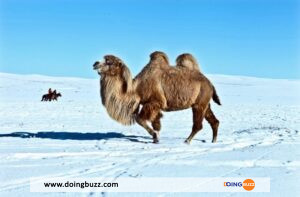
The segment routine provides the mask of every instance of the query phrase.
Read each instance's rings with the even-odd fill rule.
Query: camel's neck
[[[133,124],[135,121],[135,112],[139,105],[140,99],[133,89],[130,90],[126,92],[124,92],[124,85],[123,81],[117,78],[113,77],[103,77],[100,82],[101,88],[101,96],[102,102],[105,107],[106,108],[109,115],[115,120],[123,124],[128,125]]]

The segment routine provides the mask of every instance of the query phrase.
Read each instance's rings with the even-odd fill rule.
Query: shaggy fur
[[[213,142],[215,142],[219,123],[211,111],[209,104],[210,100],[216,92],[213,86],[209,80],[197,70],[193,69],[180,69],[169,66],[168,59],[164,53],[160,52],[155,52],[150,55],[150,61],[137,77],[133,80],[127,67],[119,58],[111,55],[104,57],[105,62],[95,62],[94,67],[101,76],[101,94],[102,102],[105,106],[110,116],[121,123],[126,124],[134,123],[134,119],[152,135],[154,142],[158,142],[158,138],[160,127],[160,119],[162,115],[161,111],[173,111],[185,109],[192,107],[193,112],[193,121],[194,123],[192,132],[185,142],[189,143],[197,132],[202,129],[202,122],[205,117],[210,124],[214,124],[213,129]],[[147,121],[152,122],[152,129],[147,125]],[[139,112],[139,104],[143,106]]]
[[[132,82],[132,78],[129,70],[125,64],[119,59],[109,55],[105,57],[105,62],[110,68],[110,69],[102,73],[100,82],[102,103],[106,108],[108,113],[112,118],[121,123],[125,125],[129,125],[134,123],[136,118],[134,113],[137,109],[139,105],[140,99],[137,94],[133,92]]]
[[[191,54],[187,53],[184,53],[180,55],[176,58],[176,67],[182,69],[187,69],[185,68],[196,71],[197,69],[200,73],[201,72],[200,67],[196,59]],[[213,91],[213,99],[217,104],[221,105],[220,99],[216,93],[215,87],[213,86],[212,85]]]

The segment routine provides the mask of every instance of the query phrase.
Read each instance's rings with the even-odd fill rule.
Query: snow
[[[216,144],[211,144],[212,132],[209,126],[206,122],[202,131],[198,133],[190,145],[184,144],[184,140],[190,133],[192,125],[192,117],[191,110],[164,113],[160,143],[155,145],[144,129],[137,125],[129,126],[123,126],[109,118],[101,103],[99,93],[99,79],[90,79],[54,77],[35,75],[20,75],[0,73],[0,180],[0,196],[63,196],[67,195],[90,196],[98,195],[109,196],[142,196],[142,193],[101,193],[29,193],[29,177],[54,176],[79,178],[86,177],[265,177],[271,177],[271,192],[250,194],[240,193],[211,193],[202,195],[209,196],[222,196],[226,195],[235,196],[300,196],[300,192],[298,184],[300,176],[300,142],[299,138],[300,114],[300,80],[274,79],[267,79],[239,76],[207,75],[216,87],[223,106],[212,105],[212,109],[220,121],[218,140]],[[63,93],[57,102],[40,102],[42,95],[46,93],[49,87]],[[184,196],[179,193],[153,193],[148,196]],[[198,193],[186,193],[183,195],[198,196]]]

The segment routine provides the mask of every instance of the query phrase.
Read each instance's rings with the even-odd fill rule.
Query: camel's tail
[[[221,103],[216,91],[215,87],[213,85],[213,96],[212,97],[213,101],[219,105],[221,105]]]

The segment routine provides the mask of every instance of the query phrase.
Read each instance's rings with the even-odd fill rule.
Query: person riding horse
[[[57,93],[55,89],[52,93],[52,89],[50,87],[48,90],[48,94],[45,94],[42,96],[42,100],[40,101],[49,101],[56,100],[57,102],[57,98],[60,97],[61,97],[61,93]]]

